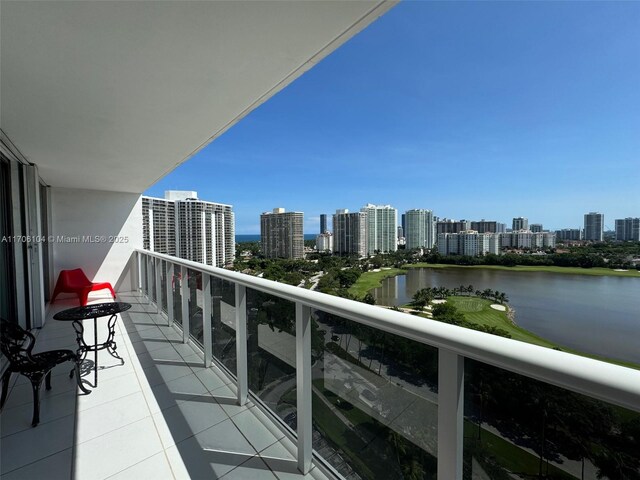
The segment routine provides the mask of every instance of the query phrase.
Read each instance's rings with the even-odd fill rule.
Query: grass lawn
[[[442,264],[415,263],[402,266],[407,269],[416,268],[447,268],[486,269],[499,270],[517,272],[540,272],[599,276],[619,276],[640,278],[640,271],[635,270],[623,271],[617,271],[606,268],[591,268],[569,267],[547,266],[514,266],[514,267],[490,265],[474,265],[470,266]]]
[[[391,478],[396,473],[387,459],[367,446],[359,435],[342,423],[325,403],[313,391],[313,419],[316,426],[320,429],[327,440],[345,456],[363,478],[367,479],[380,478]],[[512,472],[523,473],[534,476],[538,473],[538,457],[530,453],[487,430],[483,429],[482,434],[483,443],[501,466]],[[324,392],[325,398],[341,411],[357,429],[363,429],[366,436],[372,435],[376,437],[386,439],[388,428],[381,425],[356,407],[343,410],[338,406],[339,397],[329,391],[324,389],[321,381],[314,380],[313,385]],[[549,464],[550,478],[568,480],[576,478]],[[477,433],[477,425],[465,419],[465,431],[466,441],[473,441]]]
[[[390,467],[388,460],[374,453],[357,434],[343,423],[319,397],[314,391],[313,395],[312,406],[313,414],[313,421],[326,439],[347,458],[359,475],[364,479],[391,478],[395,472]],[[353,421],[353,412],[349,419]]]
[[[628,362],[590,354],[573,349],[568,348],[544,339],[525,329],[515,324],[508,318],[507,313],[490,308],[492,301],[483,299],[478,297],[456,296],[447,297],[447,301],[456,306],[465,316],[467,321],[480,325],[494,326],[507,331],[513,339],[549,348],[558,348],[566,352],[635,369],[640,369],[640,365],[632,362]],[[421,316],[431,319],[431,317],[421,313]]]
[[[490,307],[492,301],[472,296],[471,297],[461,296],[453,296],[447,298],[447,302],[452,304],[463,313],[468,321],[476,324],[496,327],[507,331],[513,339],[551,348],[558,346],[514,324],[508,317],[506,312],[499,311]]]
[[[514,473],[526,474],[528,478],[537,476],[539,465],[539,457],[526,451],[504,439],[484,429],[482,431],[482,441],[489,451],[496,459],[499,465]],[[550,464],[548,468],[549,477],[546,478],[573,480],[577,478]],[[465,433],[465,441],[475,441],[468,437],[471,435],[474,439],[477,434],[477,425],[465,419],[464,425]],[[546,473],[546,465],[544,469]]]
[[[403,269],[391,268],[387,270],[381,270],[377,272],[364,272],[358,279],[348,290],[350,294],[362,297],[370,290],[382,286],[382,281],[386,278],[406,273]]]

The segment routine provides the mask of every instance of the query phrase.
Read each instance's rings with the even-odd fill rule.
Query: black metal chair
[[[56,366],[67,361],[75,362],[75,367],[68,376],[72,378],[74,374],[80,379],[80,374],[77,354],[70,350],[54,350],[37,353],[31,353],[35,342],[35,337],[29,332],[16,324],[0,319],[0,349],[9,361],[8,368],[2,376],[2,391],[0,401],[0,411],[3,407],[7,398],[8,388],[12,373],[17,373],[25,376],[31,381],[33,392],[34,405],[32,423],[34,427],[39,423],[39,395],[41,383],[44,377],[47,391],[51,389],[51,370]]]

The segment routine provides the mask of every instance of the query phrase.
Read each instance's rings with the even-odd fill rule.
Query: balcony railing
[[[595,411],[601,405],[624,418],[640,418],[640,371],[394,311],[140,249],[137,253],[140,289],[167,315],[168,325],[175,323],[182,329],[184,342],[194,341],[203,348],[206,367],[217,361],[236,378],[238,402],[243,405],[251,395],[284,425],[288,425],[297,447],[298,468],[305,474],[310,468],[314,449],[344,477],[403,477],[428,478],[461,479],[479,465],[466,456],[476,455],[468,442],[490,437],[493,445],[519,449],[523,455],[546,463],[546,470],[575,470],[577,460],[596,461],[588,455],[559,447],[582,428],[563,398],[571,398],[577,408]],[[509,412],[519,409],[539,413],[540,418],[514,421],[514,434],[502,435],[501,425],[512,420]],[[512,398],[502,411],[486,397]],[[633,452],[625,457],[630,469],[640,468]],[[613,430],[605,426],[603,436]],[[540,438],[534,437],[541,425]]]

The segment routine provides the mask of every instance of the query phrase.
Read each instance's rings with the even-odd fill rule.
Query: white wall
[[[50,234],[56,237],[50,246],[53,259],[53,277],[55,282],[61,270],[66,269],[82,268],[90,280],[98,282],[109,281],[117,291],[130,291],[135,289],[135,278],[131,274],[132,256],[134,248],[143,248],[141,199],[140,194],[91,190],[60,188],[51,188],[51,210],[52,226]],[[92,242],[83,237],[102,237]],[[60,236],[71,237],[73,241],[64,241]],[[115,240],[126,238],[126,241],[120,242]]]

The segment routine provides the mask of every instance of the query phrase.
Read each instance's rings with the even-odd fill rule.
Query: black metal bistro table
[[[94,389],[98,384],[98,351],[105,349],[113,357],[119,359],[124,365],[124,360],[117,353],[117,346],[115,340],[115,326],[117,318],[117,314],[125,311],[131,309],[131,304],[123,302],[109,302],[72,308],[56,313],[53,318],[60,321],[71,321],[76,334],[76,338],[79,346],[78,350],[79,362],[83,361],[89,351],[95,352],[94,363]],[[98,336],[97,332],[98,322],[98,318],[110,316],[107,322],[108,330],[108,335],[107,340],[103,343],[98,344]],[[84,339],[84,329],[82,321],[93,318],[94,324],[94,344],[92,345],[86,343]],[[86,393],[91,393],[86,389],[79,383],[82,390]]]

